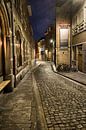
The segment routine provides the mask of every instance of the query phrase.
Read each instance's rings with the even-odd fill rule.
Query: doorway
[[[78,47],[78,70],[82,72],[82,45]]]

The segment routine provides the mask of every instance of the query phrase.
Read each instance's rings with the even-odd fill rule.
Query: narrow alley
[[[64,78],[57,74],[53,72],[52,68],[51,67],[51,63],[47,62],[41,62],[36,68],[31,71],[33,72],[28,72],[26,76],[24,78],[18,85],[15,89],[15,91],[11,93],[3,94],[0,95],[0,130],[86,130],[86,87],[83,85],[73,85],[72,86],[71,81],[68,85],[65,81]],[[34,84],[34,79],[36,82],[36,87]]]
[[[86,0],[24,0],[0,0],[0,130],[86,130]]]

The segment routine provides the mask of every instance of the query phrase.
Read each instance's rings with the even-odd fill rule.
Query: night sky
[[[32,26],[34,35],[34,39],[37,40],[41,39],[43,36],[44,38],[44,34],[50,25],[52,25],[55,21],[55,0],[28,0],[28,2],[31,6],[32,10],[32,17],[31,15],[30,19]]]

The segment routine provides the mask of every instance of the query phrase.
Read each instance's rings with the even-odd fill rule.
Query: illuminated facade
[[[86,72],[86,1],[82,0],[83,1],[73,0],[74,1],[69,1],[64,3],[61,7],[57,7],[56,13],[57,11],[56,20],[56,59],[57,59],[56,61],[58,65],[61,64],[66,64],[71,66],[69,67],[73,66],[77,67],[78,70],[84,72]]]
[[[71,29],[71,25],[70,27],[71,22],[69,18],[69,15],[65,16],[66,15],[62,15],[64,14],[64,9],[63,11],[62,9],[61,14],[57,15],[59,14],[57,12],[56,23],[56,64],[59,64],[57,65],[61,64],[65,64],[70,65],[71,64],[70,61],[71,63],[70,58],[71,58],[70,51],[70,43],[71,45],[70,38],[71,33],[70,35],[71,32],[70,29]],[[57,9],[58,11],[58,8]]]
[[[26,72],[30,69],[32,64],[33,50],[33,43],[32,32],[31,27],[29,21],[29,15],[28,11],[27,4],[26,0],[22,1],[18,0],[1,0],[0,3],[0,82],[4,81],[2,80],[10,79],[11,81],[11,86],[14,87],[24,76]]]
[[[86,1],[84,1],[81,6],[76,12],[73,16],[72,21],[72,37],[73,35],[72,40],[72,59],[73,63],[77,66],[78,70],[81,71],[86,72]]]

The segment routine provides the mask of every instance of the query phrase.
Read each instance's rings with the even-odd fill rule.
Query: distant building
[[[45,34],[45,54],[46,60],[53,61],[55,64],[56,58],[56,53],[55,55],[56,50],[55,52],[56,48],[55,46],[56,42],[56,38],[55,40],[56,33],[55,35],[56,31],[56,27],[54,23],[53,25],[49,26],[49,28],[48,28],[46,33]]]

